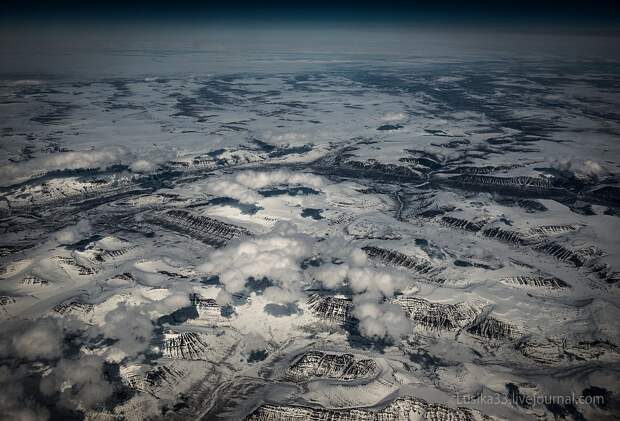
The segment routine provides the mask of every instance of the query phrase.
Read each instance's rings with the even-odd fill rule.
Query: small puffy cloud
[[[2,327],[6,334],[0,340],[0,354],[1,358],[22,360],[22,364],[13,364],[9,367],[0,366],[0,388],[3,392],[0,396],[0,414],[8,419],[17,420],[41,421],[50,418],[45,406],[50,403],[39,404],[42,395],[56,399],[58,404],[67,408],[80,410],[91,408],[109,397],[113,391],[113,386],[103,377],[103,367],[104,361],[102,357],[91,355],[80,355],[70,359],[64,358],[66,349],[65,334],[70,332],[72,337],[78,338],[78,333],[85,334],[89,328],[77,320],[69,318],[60,319],[50,318],[44,318],[35,320],[18,320],[7,322]],[[43,361],[49,368],[44,371],[31,370]],[[38,379],[41,394],[33,391]],[[23,389],[25,384],[29,385],[28,389]],[[88,339],[88,335],[80,339]]]
[[[359,322],[358,329],[361,335],[370,339],[387,339],[395,341],[411,333],[412,324],[401,306],[383,301],[387,297],[391,297],[398,291],[414,291],[414,288],[409,287],[409,279],[407,274],[390,268],[379,268],[371,266],[366,253],[360,249],[352,249],[341,264],[330,263],[324,264],[312,271],[312,276],[322,282],[324,287],[332,289],[348,284],[353,293],[353,316],[357,318]]]
[[[13,370],[7,366],[0,366],[0,396],[0,416],[7,420],[24,421],[44,421],[49,419],[49,413],[43,406],[38,404],[28,397],[24,389],[24,385],[29,374],[23,365]]]
[[[393,269],[385,268],[376,268],[370,265],[366,253],[360,249],[352,249],[345,260],[342,264],[327,263],[312,271],[313,277],[321,281],[326,288],[336,288],[342,286],[347,281],[352,291],[357,294],[367,293],[365,292],[380,293],[386,297],[393,296],[396,291],[404,290],[408,285],[408,276],[404,273]]]
[[[45,317],[33,320],[26,320],[16,319],[3,322],[0,328],[4,334],[0,336],[0,359],[11,358],[29,361],[48,361],[57,360],[63,356],[65,335],[77,336],[81,332],[87,331],[90,327],[73,317],[67,316],[62,318],[52,317]]]
[[[360,266],[353,263],[355,259],[354,255],[363,262],[362,266],[367,264],[367,257],[365,252],[358,247],[353,245],[348,237],[346,237],[340,233],[333,233],[335,234],[325,238],[321,243],[320,251],[322,256],[323,256],[327,259],[345,262],[353,266]]]
[[[349,255],[349,259],[348,260],[352,267],[361,267],[365,266],[369,264],[367,255],[363,250],[359,249],[353,249]]]
[[[388,112],[381,117],[381,120],[387,122],[396,122],[405,120],[408,116],[404,113],[402,112]]]
[[[379,292],[387,297],[393,296],[395,291],[405,289],[408,283],[408,278],[402,273],[382,268],[364,267],[359,268],[353,268],[349,271],[348,276],[349,282],[352,290],[357,293],[369,292]]]
[[[436,77],[436,81],[442,83],[448,83],[457,82],[465,80],[465,78],[460,76],[442,76],[437,78]]]
[[[101,357],[94,355],[89,355],[74,359],[65,359],[60,361],[49,374],[43,377],[40,386],[41,392],[48,397],[59,393],[58,403],[66,408],[86,410],[95,407],[110,397],[115,389],[103,376],[103,367],[104,361]]]
[[[130,170],[135,173],[148,174],[155,172],[161,165],[170,160],[178,158],[177,151],[174,149],[161,149],[156,147],[150,149],[137,151],[132,155],[134,159],[129,166]]]
[[[123,147],[111,147],[88,151],[84,151],[62,152],[50,154],[24,162],[13,164],[6,164],[0,167],[0,185],[7,186],[27,179],[35,175],[45,173],[49,171],[58,170],[75,169],[106,168],[115,164],[120,164],[126,161],[131,155],[127,149]]]
[[[338,264],[328,263],[322,265],[317,269],[313,273],[314,278],[320,280],[324,287],[331,289],[337,288],[343,285],[346,278],[350,267],[346,264]]]
[[[403,308],[396,304],[380,302],[380,296],[373,294],[362,294],[353,298],[354,305],[352,314],[359,320],[358,330],[362,336],[372,339],[389,339],[395,341],[407,336],[411,333],[412,327],[412,322],[407,316]]]
[[[296,185],[310,187],[319,189],[325,185],[325,179],[316,175],[308,173],[298,173],[287,170],[278,170],[276,171],[261,172],[253,171],[245,171],[236,175],[235,181],[249,188],[255,189],[259,189],[274,185]]]
[[[9,356],[15,357],[28,360],[53,359],[60,357],[62,353],[64,336],[61,328],[55,319],[50,319],[47,318],[34,321],[28,321],[16,331],[11,334],[10,343],[3,346],[3,353],[9,352]]]
[[[211,195],[218,196],[227,197],[235,199],[242,203],[253,204],[261,200],[261,196],[251,189],[237,182],[224,180],[218,180],[208,185],[207,190]]]
[[[182,290],[174,291],[162,299],[152,301],[144,306],[145,309],[152,318],[154,318],[169,314],[179,309],[190,305],[189,292],[183,289]]]
[[[607,172],[600,164],[591,160],[587,160],[579,167],[578,172],[588,177],[597,178],[603,175]]]
[[[147,174],[153,172],[157,169],[159,165],[157,163],[143,159],[139,159],[135,161],[130,165],[130,170],[135,173]]]
[[[65,245],[69,244],[73,244],[82,239],[87,235],[92,232],[92,227],[87,219],[81,219],[77,224],[63,229],[57,232],[55,235],[56,240],[61,244]]]
[[[207,192],[212,195],[234,198],[243,203],[252,204],[257,202],[262,198],[255,190],[275,185],[304,186],[319,189],[326,183],[322,177],[307,173],[296,173],[286,170],[279,170],[277,171],[262,172],[252,171],[245,171],[238,174],[231,180],[219,180],[209,184],[207,187]]]
[[[249,354],[253,351],[263,351],[269,348],[270,346],[267,340],[261,335],[256,333],[250,332],[245,335],[242,340],[241,345],[245,353]]]
[[[358,248],[349,251],[348,255],[344,258],[344,262],[338,264],[334,263],[326,263],[315,269],[311,270],[311,275],[322,283],[325,288],[332,289],[338,288],[344,285],[346,280],[348,280],[351,272],[368,265],[368,257],[364,251]]]
[[[562,173],[573,174],[575,177],[596,179],[609,173],[605,168],[595,161],[591,160],[565,159],[563,160],[552,160],[550,163],[550,167],[555,169]]]
[[[110,358],[120,360],[128,356],[134,356],[144,352],[149,348],[150,342],[154,327],[150,317],[145,314],[139,306],[131,306],[124,303],[119,303],[115,309],[106,314],[101,330],[106,337],[118,340],[117,341],[110,352]]]
[[[293,145],[297,145],[307,143],[309,135],[304,133],[290,132],[277,134],[273,134],[271,131],[267,131],[264,135],[264,139],[271,144],[281,145],[282,146]]]
[[[160,317],[171,313],[190,304],[188,291],[181,289],[170,293],[159,299],[153,300],[137,305],[128,305],[122,302],[118,303],[116,307],[105,315],[104,319],[105,323],[100,328],[105,337],[117,340],[107,352],[108,359],[119,361],[125,358],[139,356],[144,353],[150,348],[154,327],[154,321]]]
[[[557,170],[561,172],[569,172],[572,166],[572,161],[567,159],[566,159],[564,160],[552,160],[550,163],[550,167]]]
[[[251,277],[257,279],[267,278],[275,284],[263,291],[267,299],[280,303],[290,303],[296,301],[301,296],[300,283],[302,275],[301,262],[312,253],[313,240],[308,236],[298,233],[295,227],[289,223],[278,222],[270,233],[232,244],[225,248],[218,250],[211,255],[209,261],[198,267],[200,271],[219,274],[220,281],[227,293],[232,294],[245,291],[247,279]],[[221,299],[226,297],[222,294]]]

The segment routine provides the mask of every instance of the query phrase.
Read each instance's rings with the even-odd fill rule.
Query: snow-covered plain
[[[620,413],[620,279],[618,234],[620,230],[620,62],[529,53],[519,64],[501,53],[407,54],[300,52],[246,59],[209,52],[182,52],[178,72],[170,67],[172,52],[145,47],[140,59],[153,63],[112,76],[83,71],[63,75],[4,73],[0,81],[0,315],[2,330],[0,341],[0,415],[12,419],[203,419],[207,420],[374,419],[612,419]],[[107,52],[118,63],[120,52]]]

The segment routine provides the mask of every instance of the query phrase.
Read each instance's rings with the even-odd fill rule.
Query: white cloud
[[[6,366],[0,366],[0,396],[0,412],[2,419],[20,421],[45,421],[50,417],[47,409],[28,398],[25,393],[24,386],[29,375],[24,365],[13,369]]]
[[[254,189],[259,189],[274,185],[297,185],[311,187],[319,189],[325,185],[325,179],[316,175],[308,173],[298,173],[287,170],[279,170],[275,171],[264,172],[250,171],[242,172],[236,175],[235,180],[239,183],[247,187]]]
[[[303,144],[307,143],[309,136],[308,134],[302,133],[290,132],[278,134],[274,134],[270,131],[267,131],[264,135],[264,139],[269,143],[278,145],[283,146],[292,145],[290,144],[296,145]]]
[[[442,83],[448,83],[457,82],[465,80],[465,78],[464,77],[456,76],[443,76],[436,78],[436,81]]]
[[[328,263],[322,265],[317,269],[313,273],[314,278],[320,280],[324,287],[330,289],[334,289],[339,287],[343,285],[346,278],[350,267],[346,264],[338,264]]]
[[[69,244],[73,244],[82,239],[92,231],[92,227],[87,219],[81,219],[77,224],[63,229],[57,232],[55,235],[56,240],[61,244],[65,245]]]
[[[158,168],[159,164],[154,162],[143,159],[139,159],[130,164],[130,169],[132,172],[146,174],[154,172]]]
[[[352,249],[341,264],[327,263],[312,271],[312,276],[321,281],[324,287],[332,289],[348,284],[353,292],[353,314],[359,321],[358,329],[362,336],[372,339],[384,339],[397,340],[409,334],[413,325],[401,306],[385,302],[385,297],[392,297],[398,291],[407,290],[409,294],[417,290],[409,286],[409,276],[405,273],[389,268],[379,268],[371,266],[366,253],[360,249]]]
[[[220,275],[220,281],[227,293],[232,294],[245,291],[247,279],[251,277],[257,279],[268,278],[275,284],[266,289],[264,293],[267,299],[281,303],[292,303],[302,296],[300,283],[302,274],[300,266],[303,259],[311,255],[313,242],[311,238],[298,232],[293,224],[278,222],[270,233],[232,244],[225,248],[218,250],[211,255],[208,262],[198,267],[198,270],[208,273],[216,273]],[[226,296],[222,294],[221,299]]]
[[[151,346],[154,325],[152,321],[177,309],[189,305],[188,288],[155,295],[158,299],[150,299],[139,305],[130,306],[122,302],[106,315],[100,327],[89,326],[72,317],[6,321],[2,326],[4,334],[0,338],[0,360],[9,359],[23,362],[9,367],[0,366],[0,414],[14,420],[42,421],[49,417],[48,411],[36,403],[38,393],[21,389],[27,377],[34,381],[40,375],[39,389],[42,395],[55,400],[59,406],[77,410],[88,410],[106,401],[114,393],[114,386],[104,377],[104,364],[108,361],[120,361],[128,357],[138,357]],[[65,339],[69,332],[73,345],[83,344],[102,335],[116,341],[111,345],[105,345],[102,354],[73,354],[67,359],[68,343]],[[28,368],[41,362],[48,364],[50,369],[32,371]]]
[[[136,151],[132,156],[135,160],[129,166],[130,170],[135,173],[148,174],[156,171],[160,166],[166,162],[177,158],[177,152],[174,148],[165,150],[158,148],[152,148],[152,149]]]
[[[105,168],[115,164],[119,164],[124,162],[132,156],[127,149],[122,147],[116,147],[87,151],[61,152],[46,155],[40,158],[36,158],[25,162],[5,164],[0,167],[0,185],[7,186],[26,180],[34,175],[41,174],[54,170],[100,168]]]
[[[113,387],[103,376],[103,367],[104,361],[102,357],[92,355],[86,356],[80,355],[76,358],[66,359],[65,335],[70,332],[75,339],[78,333],[85,333],[90,328],[76,319],[68,318],[59,319],[51,318],[44,318],[36,320],[22,320],[9,322],[2,327],[7,334],[0,341],[0,353],[2,357],[31,362],[30,363],[14,364],[10,367],[0,367],[0,388],[3,392],[0,396],[0,414],[13,420],[46,420],[49,416],[48,411],[36,402],[39,398],[31,388],[36,387],[34,382],[41,374],[40,390],[43,395],[54,397],[59,394],[57,403],[70,409],[80,409],[91,408],[111,395]],[[33,362],[37,367],[40,362],[50,365],[48,370],[32,370]],[[23,384],[32,384],[28,390],[23,390]]]
[[[365,266],[369,264],[368,258],[367,254],[361,249],[357,248],[353,250],[352,250],[349,255],[349,263],[354,267],[361,267]]]
[[[161,299],[152,301],[144,306],[151,318],[154,318],[169,314],[179,309],[190,305],[189,295],[189,291],[184,288],[179,290],[173,291],[168,295]]]
[[[241,344],[245,353],[249,354],[253,351],[262,351],[266,350],[270,348],[268,341],[264,337],[257,333],[250,332],[243,337]]]
[[[62,352],[62,345],[63,335],[62,330],[54,319],[41,319],[37,321],[30,321],[18,331],[13,333],[11,341],[12,356],[29,360],[46,359],[51,359],[58,358]]]
[[[103,376],[103,367],[104,361],[101,357],[94,355],[89,355],[74,359],[65,359],[60,361],[49,374],[43,377],[40,386],[41,391],[44,395],[51,396],[60,391],[58,403],[64,407],[83,410],[92,408],[103,402],[112,395],[114,388]]]
[[[139,356],[144,353],[150,348],[154,327],[153,321],[160,317],[171,313],[190,304],[188,291],[181,289],[170,293],[161,299],[148,301],[139,305],[128,305],[122,302],[117,304],[116,308],[106,314],[104,319],[105,323],[101,326],[101,330],[106,337],[117,340],[110,348],[107,353],[108,358],[115,361],[119,361],[125,358]]]
[[[349,253],[345,260],[342,264],[327,263],[312,271],[313,277],[321,281],[326,288],[336,288],[344,285],[346,280],[354,293],[361,294],[366,292],[379,293],[387,297],[393,296],[395,292],[407,288],[409,281],[407,274],[390,268],[376,268],[370,265],[366,253],[360,249],[353,249]]]
[[[395,291],[405,289],[408,283],[408,279],[403,273],[382,268],[365,267],[361,268],[353,268],[349,271],[348,276],[351,288],[355,293],[372,292],[379,292],[387,297],[393,296]]]
[[[236,175],[233,180],[219,180],[209,184],[207,187],[207,192],[212,195],[234,198],[243,203],[253,204],[259,201],[261,197],[256,190],[275,185],[283,185],[304,186],[319,189],[325,185],[325,181],[322,177],[307,173],[295,173],[285,170],[265,172],[249,171],[242,172]]]
[[[358,329],[361,335],[371,339],[385,339],[398,340],[409,335],[412,330],[412,322],[407,316],[403,308],[396,304],[380,302],[381,298],[379,294],[368,293],[353,297],[354,308],[352,313],[359,321]]]
[[[578,172],[584,175],[589,177],[596,178],[603,175],[607,172],[600,164],[594,161],[590,160],[585,160],[581,166],[578,170]]]
[[[261,196],[254,191],[243,185],[233,181],[222,180],[218,180],[208,185],[207,190],[211,195],[233,198],[242,203],[252,204],[261,200]]]
[[[140,354],[146,351],[149,347],[149,343],[153,332],[154,326],[150,318],[142,310],[139,306],[129,306],[124,303],[119,303],[115,309],[106,314],[101,330],[106,337],[118,340],[108,352],[109,358],[119,361],[128,356],[132,356]]]
[[[388,112],[381,117],[381,121],[382,120],[386,122],[394,122],[406,120],[407,116],[405,113],[401,112]]]
[[[322,283],[325,288],[331,289],[335,289],[344,285],[345,281],[349,280],[350,273],[369,264],[366,253],[362,250],[357,248],[350,250],[347,244],[341,244],[337,239],[334,244],[329,244],[324,248],[328,251],[334,246],[340,245],[341,249],[334,252],[343,257],[344,261],[338,264],[332,263],[326,263],[315,269],[310,269],[311,275]],[[331,256],[333,254],[327,253]]]
[[[561,160],[552,160],[550,163],[550,167],[564,173],[571,173],[578,177],[582,177],[596,179],[609,173],[610,172],[597,162],[592,160],[566,159]]]

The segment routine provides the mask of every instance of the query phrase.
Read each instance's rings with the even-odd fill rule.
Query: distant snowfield
[[[619,243],[620,62],[597,59],[602,44],[577,61],[567,53],[570,40],[558,35],[550,38],[557,51],[532,50],[518,66],[498,49],[506,40],[489,41],[476,51],[477,38],[463,39],[464,50],[448,38],[434,39],[437,51],[415,45],[400,54],[395,34],[378,33],[375,47],[341,53],[353,38],[341,38],[342,44],[291,51],[304,32],[295,32],[289,40],[257,39],[257,51],[231,55],[210,40],[191,49],[162,41],[103,50],[102,56],[77,50],[75,71],[52,75],[67,64],[59,57],[28,75],[2,64],[0,78],[0,325],[0,384],[8,396],[0,403],[0,412],[15,419],[173,419],[290,420],[295,414],[310,419],[415,419],[414,414],[431,419],[552,419],[563,416],[603,419],[618,413],[620,353]],[[544,405],[535,398],[573,395],[591,400]],[[106,56],[114,76],[93,71]],[[525,37],[513,45],[519,54],[533,39]],[[241,42],[221,32],[223,46]]]

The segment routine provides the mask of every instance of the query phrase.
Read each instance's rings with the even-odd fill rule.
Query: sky
[[[140,75],[155,65],[160,75],[252,71],[272,71],[285,69],[276,58],[285,59],[287,71],[308,70],[311,66],[331,61],[351,61],[379,54],[452,60],[458,57],[503,58],[556,55],[571,59],[589,57],[600,59],[618,58],[617,46],[620,42],[620,6],[611,1],[597,0],[590,1],[512,0],[495,1],[419,0],[346,1],[342,0],[238,0],[234,1],[188,0],[83,1],[4,0],[0,5],[0,77],[35,77],[42,74],[69,76],[108,77]],[[287,59],[291,53],[301,54],[296,62]]]
[[[139,0],[131,1],[109,0],[61,0],[57,1],[35,0],[4,0],[0,6],[0,15],[4,21],[17,21],[34,20],[43,21],[84,19],[106,21],[133,20],[166,20],[175,19],[198,20],[282,21],[341,22],[400,22],[471,23],[478,24],[491,23],[514,24],[534,23],[545,24],[576,24],[616,26],[620,20],[620,7],[617,1],[609,0],[576,1],[528,0],[477,1],[437,0],[384,0],[380,1],[358,0],[298,0],[239,0],[233,1],[189,0]]]

